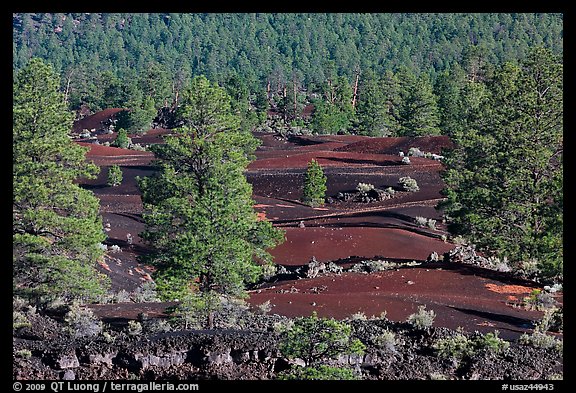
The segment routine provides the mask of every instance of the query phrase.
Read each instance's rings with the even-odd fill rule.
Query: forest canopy
[[[320,90],[325,81],[341,76],[352,84],[358,72],[372,71],[378,75],[404,67],[411,73],[435,80],[440,73],[475,57],[488,64],[499,64],[524,58],[531,47],[542,46],[559,55],[563,50],[563,15],[551,13],[317,13],[300,14],[290,13],[17,13],[13,15],[13,72],[26,65],[30,58],[39,57],[49,62],[62,77],[61,83],[72,110],[87,103],[92,111],[125,103],[120,99],[135,91],[119,82],[131,80],[138,81],[138,91],[144,95],[137,104],[143,110],[153,102],[156,108],[173,101],[177,93],[193,76],[204,75],[210,80],[221,84],[237,74],[253,95],[267,88],[273,92],[282,90],[290,82],[309,95]],[[479,53],[470,57],[470,47]]]

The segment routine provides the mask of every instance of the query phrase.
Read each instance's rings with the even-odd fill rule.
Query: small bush
[[[110,344],[115,342],[116,337],[111,335],[109,332],[105,331],[103,331],[102,334],[101,334],[105,342]]]
[[[398,184],[403,187],[404,190],[407,191],[414,192],[419,191],[419,187],[415,179],[410,178],[412,177],[406,176],[408,177],[403,177],[399,179]]]
[[[109,247],[109,251],[113,253],[116,253],[121,252],[121,248],[117,245],[113,245]]]
[[[266,281],[272,277],[276,274],[277,274],[278,267],[272,263],[268,264],[269,263],[262,265],[262,279]]]
[[[266,301],[256,306],[259,313],[263,314],[267,314],[268,313],[272,310],[272,306],[270,302],[270,300],[266,300]]]
[[[17,311],[13,311],[13,330],[15,330],[26,327],[30,327],[32,325],[31,324],[28,318],[23,312]]]
[[[426,225],[429,228],[435,230],[436,228],[436,220],[432,219],[428,219]]]
[[[548,309],[545,309],[542,317],[536,326],[535,331],[542,333],[546,333],[547,331],[562,332],[563,330],[563,308],[552,307]]]
[[[540,270],[539,267],[539,261],[533,258],[528,260],[520,262],[520,272],[522,272],[525,276],[530,277],[538,274]]]
[[[427,227],[434,230],[436,229],[436,220],[427,218],[420,216],[416,216],[415,219],[415,223],[420,227]]]
[[[436,315],[434,310],[426,311],[426,305],[420,305],[418,308],[418,312],[413,314],[409,315],[406,321],[415,328],[421,330],[428,330],[433,324]]]
[[[334,358],[341,355],[356,354],[360,355],[364,353],[365,347],[360,340],[352,338],[352,327],[347,323],[339,321],[333,319],[321,318],[319,318],[315,312],[309,317],[299,317],[294,319],[292,326],[281,332],[282,338],[279,347],[282,354],[290,359],[297,358],[302,359],[307,367],[319,364],[326,359]]]
[[[128,323],[127,330],[127,334],[131,336],[136,336],[141,334],[143,330],[142,325],[140,322],[134,320],[130,320]]]
[[[67,325],[67,330],[74,338],[87,337],[93,337],[99,335],[102,331],[102,323],[94,314],[90,309],[84,307],[74,302],[69,308],[69,310],[63,319]]]
[[[500,272],[509,272],[513,269],[509,266],[508,261],[506,256],[505,256],[501,259],[497,257],[493,256],[489,256],[488,259],[489,268]]]
[[[115,303],[126,303],[131,302],[131,294],[127,291],[124,289],[122,289],[112,296],[112,302]]]
[[[28,301],[25,299],[18,296],[13,296],[13,310],[21,310],[28,307],[29,305]]]
[[[359,379],[350,368],[344,368],[332,367],[324,365],[321,365],[317,367],[300,367],[298,366],[286,371],[279,373],[277,377],[280,380],[357,380]]]
[[[484,335],[480,334],[472,339],[468,338],[463,332],[460,327],[455,336],[439,340],[434,343],[433,347],[436,351],[438,356],[451,359],[456,362],[460,362],[464,358],[473,356],[477,351],[484,350],[494,354],[500,354],[504,353],[508,350],[510,343],[498,337],[499,332],[489,333]]]
[[[525,308],[531,310],[536,310],[540,311],[552,308],[556,305],[556,301],[552,295],[548,292],[543,291],[539,289],[534,289],[528,296],[523,299],[523,303]]]
[[[16,351],[15,355],[24,359],[28,359],[31,358],[32,354],[32,353],[30,350],[26,349],[23,349]]]
[[[468,242],[463,236],[459,235],[457,235],[451,239],[454,244],[458,246],[464,246],[468,244]]]
[[[505,353],[508,350],[510,343],[498,337],[499,331],[497,330],[492,333],[487,333],[476,338],[473,341],[474,346],[478,349],[484,349],[490,352],[490,353],[499,354]]]
[[[128,147],[132,150],[139,151],[145,151],[147,150],[146,146],[143,146],[138,143],[134,144],[132,144]]]
[[[364,273],[371,273],[389,270],[398,268],[399,264],[398,263],[382,260],[366,260],[368,261],[363,261],[354,265],[348,270],[349,272]]]
[[[146,332],[154,334],[168,332],[172,330],[170,323],[164,319],[160,319],[152,318],[141,322],[143,330],[147,331]]]
[[[404,164],[407,165],[411,163],[410,158],[408,156],[404,156],[401,161],[403,165]]]
[[[563,307],[559,307],[561,308],[552,308],[552,314],[548,329],[549,331],[562,333],[563,331]]]
[[[138,303],[152,302],[156,302],[161,301],[157,294],[156,288],[156,284],[152,281],[146,281],[133,292],[131,299]]]
[[[408,156],[420,157],[424,157],[425,155],[419,148],[415,147],[411,147],[408,151]]]
[[[415,222],[418,226],[423,227],[427,225],[428,219],[424,217],[420,216],[416,216],[415,218]]]
[[[361,311],[359,311],[351,315],[350,319],[353,320],[361,320],[365,321],[368,319],[365,313]]]
[[[375,189],[374,185],[368,183],[364,183],[360,182],[356,187],[356,190],[361,193],[367,193]]]
[[[471,356],[474,352],[474,348],[472,343],[460,330],[455,336],[439,340],[434,343],[432,347],[436,350],[438,357],[447,358],[457,361],[461,361],[464,357]]]
[[[558,352],[563,353],[563,341],[559,340],[552,336],[535,330],[532,334],[528,334],[524,333],[522,335],[518,340],[520,344],[527,345],[531,345],[538,348],[546,348],[544,349],[552,348],[556,349]]]
[[[380,349],[392,352],[396,351],[395,347],[397,342],[396,343],[396,338],[395,333],[389,330],[385,330],[384,332],[372,338],[373,345]]]

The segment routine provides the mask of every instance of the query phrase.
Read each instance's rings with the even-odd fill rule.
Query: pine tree
[[[123,179],[123,174],[121,168],[117,165],[113,165],[108,169],[108,173],[107,184],[110,186],[117,186],[121,184]]]
[[[202,76],[194,78],[182,95],[178,116],[184,125],[162,145],[155,145],[153,149],[159,170],[156,176],[138,179],[145,208],[143,216],[147,227],[141,236],[155,248],[148,261],[156,267],[155,279],[160,295],[166,299],[184,299],[195,293],[206,295],[206,300],[215,294],[244,296],[246,284],[254,282],[262,275],[262,264],[271,263],[271,255],[266,251],[282,241],[283,234],[266,221],[259,221],[253,208],[252,189],[243,174],[259,142],[251,134],[240,129],[238,116],[231,112],[230,99],[225,90]]]
[[[378,76],[372,70],[366,70],[361,77],[358,89],[358,103],[356,112],[357,114],[359,134],[378,137],[385,136],[389,136],[390,124],[388,120],[386,102],[383,91],[380,85]]]
[[[86,149],[72,142],[68,136],[72,126],[72,114],[66,110],[64,96],[59,91],[59,78],[50,66],[39,59],[33,59],[17,74],[13,88],[13,292],[37,302],[47,301],[55,297],[93,299],[104,292],[107,283],[103,275],[97,272],[96,263],[102,252],[99,245],[105,238],[99,213],[99,201],[92,193],[81,188],[75,181],[80,178],[94,178],[98,172],[98,167],[85,161]]]
[[[411,136],[432,135],[439,134],[439,126],[438,110],[436,98],[432,90],[432,84],[426,75],[415,76],[411,71],[404,67],[399,73],[399,77],[401,84],[401,102],[398,111],[398,121],[400,125],[399,135],[404,136]]]
[[[322,134],[327,134],[346,133],[351,123],[354,113],[351,102],[352,98],[352,90],[346,78],[344,77],[338,77],[335,81],[329,80],[323,85],[323,99],[319,100],[315,103],[315,109],[313,115],[311,127],[313,131]]]
[[[305,174],[304,184],[302,201],[311,206],[315,207],[323,205],[325,200],[327,187],[326,184],[327,177],[325,176],[322,168],[316,160],[312,159],[308,164],[306,173]]]
[[[483,250],[505,256],[518,263],[536,260],[543,275],[561,275],[563,260],[562,242],[563,178],[563,95],[562,62],[546,50],[537,47],[519,66],[506,62],[487,83],[488,97],[481,104],[477,119],[467,133],[455,134],[456,148],[447,155],[447,170],[442,174],[447,186],[444,192],[448,199],[443,205],[448,216],[451,231],[465,236]]]
[[[132,143],[131,138],[128,137],[128,135],[127,131],[123,128],[119,128],[117,134],[116,139],[112,142],[111,146],[118,147],[124,149],[128,148]]]

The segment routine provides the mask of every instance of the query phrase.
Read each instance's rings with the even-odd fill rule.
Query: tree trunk
[[[297,115],[297,90],[296,83],[297,82],[293,81],[293,90],[294,108],[294,119],[296,119]]]
[[[357,93],[359,78],[359,69],[356,74],[356,76],[353,93],[352,104],[352,108],[355,109],[356,102],[357,98]]]

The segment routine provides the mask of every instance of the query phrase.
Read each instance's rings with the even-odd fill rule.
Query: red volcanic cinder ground
[[[393,138],[372,138],[357,136],[304,136],[282,139],[273,134],[256,133],[263,142],[245,174],[252,185],[256,210],[261,219],[266,219],[285,230],[286,241],[271,251],[276,265],[306,265],[313,257],[322,262],[337,261],[352,257],[357,261],[373,259],[422,263],[417,266],[407,267],[367,274],[358,273],[328,274],[309,279],[278,282],[250,292],[249,302],[256,305],[270,300],[273,313],[290,316],[304,316],[316,311],[320,316],[346,318],[359,311],[368,316],[386,313],[390,320],[403,321],[422,304],[436,313],[435,326],[483,331],[499,330],[502,338],[514,338],[527,331],[542,313],[517,306],[538,285],[517,280],[506,274],[454,263],[423,263],[433,251],[441,255],[455,246],[442,240],[446,229],[435,206],[441,199],[442,181],[439,174],[442,164],[432,159],[411,157],[411,165],[402,164],[398,153],[415,146],[424,152],[439,154],[451,144],[447,137]],[[79,142],[90,147],[87,158],[103,168],[98,178],[82,183],[99,197],[109,245],[118,244],[123,251],[108,255],[101,268],[110,275],[114,289],[131,291],[151,278],[152,269],[139,263],[137,257],[149,251],[138,235],[145,228],[141,218],[142,205],[135,177],[152,175],[152,153],[103,146]],[[361,203],[334,201],[316,209],[300,203],[304,173],[307,164],[313,157],[321,164],[327,177],[328,195],[333,198],[340,192],[352,192],[360,181],[380,188],[393,187],[397,191],[393,198],[381,202]],[[122,313],[135,319],[141,308],[154,306],[133,304],[128,306],[100,306],[97,311],[100,315]],[[119,164],[123,171],[123,183],[117,187],[106,187],[107,166]],[[169,130],[157,129],[140,136],[132,136],[134,143],[160,143]],[[404,176],[415,178],[421,190],[415,192],[403,191],[398,185],[398,179]],[[416,215],[437,220],[435,229],[418,227],[414,221]],[[93,115],[94,125],[84,118],[82,129],[96,128],[102,121],[102,115]],[[115,134],[100,133],[97,137],[101,142],[114,140]],[[556,300],[563,301],[560,293]]]

